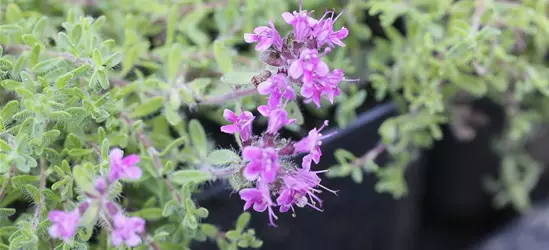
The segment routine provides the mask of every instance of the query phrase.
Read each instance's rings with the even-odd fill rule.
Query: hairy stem
[[[378,156],[386,150],[386,146],[381,142],[379,142],[375,147],[359,158],[358,158],[350,165],[353,167],[360,168],[366,164],[367,162],[375,160]]]
[[[43,156],[40,159],[40,182],[39,186],[40,200],[39,200],[34,212],[34,217],[32,221],[32,227],[35,231],[36,230],[38,225],[39,224],[42,211],[42,207],[44,207],[44,202],[45,204],[44,197],[42,193],[42,192],[45,188],[46,184],[46,160]]]

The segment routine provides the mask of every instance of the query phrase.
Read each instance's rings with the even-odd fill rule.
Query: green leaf
[[[97,74],[98,79],[100,84],[103,89],[108,89],[110,84],[106,73],[105,71],[98,71]]]
[[[233,64],[231,58],[231,53],[229,49],[225,46],[224,42],[220,40],[216,40],[214,43],[214,53],[216,61],[219,66],[224,73],[232,72],[233,70]]]
[[[173,108],[173,107],[168,106],[164,108],[164,113],[167,120],[170,125],[175,126],[179,124],[183,121],[183,119],[179,113],[178,110]]]
[[[10,79],[6,79],[1,82],[0,83],[1,86],[5,89],[9,91],[14,91],[18,88],[22,86],[22,83],[20,82],[15,81]]]
[[[202,207],[196,210],[195,211],[195,215],[201,218],[207,218],[209,214],[209,211],[205,208]]]
[[[452,82],[459,87],[476,96],[481,96],[485,94],[487,90],[487,85],[485,80],[481,78],[474,76],[464,74],[460,74],[460,75],[454,78]]]
[[[352,179],[357,183],[362,183],[363,179],[363,173],[361,169],[356,167],[352,169],[351,174]]]
[[[98,218],[99,212],[101,208],[97,202],[92,202],[80,220],[80,224],[88,230],[92,230],[96,223]]]
[[[248,212],[243,212],[238,218],[236,223],[236,227],[235,229],[239,232],[243,232],[244,228],[245,229],[249,222],[251,218],[251,214]]]
[[[233,230],[229,230],[231,231],[226,232],[226,237],[231,240],[234,241],[240,238],[241,236],[240,232]]]
[[[40,194],[39,190],[35,186],[28,184],[24,186],[24,190],[32,197],[34,203],[36,204],[40,204]]]
[[[11,180],[13,188],[17,189],[22,187],[28,184],[35,183],[40,181],[40,176],[26,175],[20,175],[13,177],[12,180]]]
[[[206,134],[203,127],[202,126],[197,120],[194,119],[189,122],[189,134],[191,138],[192,143],[194,147],[198,152],[201,157],[205,157],[207,154],[208,148],[207,143],[207,139]]]
[[[93,180],[92,182],[93,177],[93,173],[91,172],[83,166],[81,165],[77,165],[73,167],[73,178],[78,186],[85,192],[89,192],[93,191]]]
[[[53,59],[49,59],[36,64],[32,69],[33,72],[37,74],[41,74],[46,73],[52,70],[57,67],[57,65],[63,60],[59,58],[51,58]]]
[[[184,143],[186,140],[187,139],[183,136],[178,138],[177,139],[170,142],[159,155],[161,157],[166,155],[172,148],[177,147]]]
[[[29,59],[29,65],[31,68],[35,66],[37,63],[40,55],[41,49],[42,48],[40,44],[35,44],[30,54]]]
[[[103,65],[103,58],[98,48],[94,49],[92,57],[95,65],[97,69]]]
[[[8,143],[7,142],[0,138],[0,151],[6,152],[10,152],[12,150]]]
[[[19,111],[19,104],[18,100],[11,100],[4,106],[0,114],[2,118],[6,119],[10,119],[13,118],[12,116]]]
[[[22,36],[22,41],[23,39],[24,43],[32,47],[36,45],[37,44],[41,44],[40,40],[35,36],[31,34],[26,34]]]
[[[70,73],[66,73],[57,78],[55,85],[58,89],[62,89],[66,87],[66,86],[73,77],[73,74],[69,72]]]
[[[148,100],[137,107],[130,115],[131,118],[137,118],[141,117],[146,116],[155,112],[162,108],[164,101],[164,97],[155,97]]]
[[[0,58],[0,69],[3,70],[8,70],[12,68],[13,67],[13,63],[10,61],[6,59]]]
[[[82,33],[82,27],[79,23],[78,25],[74,26],[72,30],[71,31],[71,39],[70,39],[73,44],[78,45],[81,39]]]
[[[58,45],[63,48],[67,48],[67,49],[72,47],[73,45],[70,39],[66,33],[64,32],[59,32],[57,38]]]
[[[181,54],[181,47],[176,43],[171,46],[169,55],[168,56],[168,78],[172,81],[174,81],[180,68]]]
[[[178,205],[175,199],[172,199],[166,203],[162,212],[162,216],[167,217],[173,214],[176,210]]]
[[[169,11],[167,20],[166,35],[166,40],[165,44],[166,46],[170,46],[174,40],[175,34],[176,29],[177,19],[179,16],[179,12],[177,7],[173,6],[172,6]]]
[[[240,161],[240,157],[234,152],[230,150],[226,149],[219,149],[221,150],[216,150],[211,152],[208,156],[207,160],[212,164],[217,165],[221,165],[229,163],[236,162]]]
[[[43,33],[47,21],[47,17],[46,16],[42,16],[36,23],[33,29],[32,34],[33,34],[37,37],[39,37],[42,35],[42,31]]]
[[[91,154],[92,152],[93,154],[93,149],[70,149],[68,153],[69,156],[78,157],[86,156]]]
[[[14,214],[15,214],[16,210],[13,208],[0,208],[0,217],[5,217],[10,216]]]
[[[146,208],[132,213],[133,216],[137,216],[141,217],[146,220],[157,220],[163,218],[163,210],[160,208]]]
[[[206,223],[201,225],[201,229],[204,234],[211,238],[215,238],[217,235],[217,229],[214,225],[208,224],[207,225]]]
[[[116,66],[117,65],[122,61],[123,57],[121,53],[119,52],[115,52],[117,53],[114,53],[105,60],[104,64],[111,68]]]
[[[9,34],[14,33],[18,33],[23,31],[23,29],[21,26],[14,24],[6,24],[4,25],[0,25],[0,32],[2,33]]]
[[[61,121],[66,120],[71,118],[71,117],[70,113],[63,111],[57,111],[50,113],[50,117],[54,120]]]
[[[228,72],[223,75],[220,80],[225,83],[231,84],[234,85],[247,85],[251,84],[251,81],[253,77],[257,75],[257,72]]]
[[[9,23],[14,23],[20,21],[23,17],[22,11],[21,10],[17,4],[11,3],[9,4],[8,4],[5,10],[5,20]]]
[[[196,217],[190,214],[186,214],[184,217],[183,221],[183,225],[193,230],[197,228],[198,227],[198,223]]]
[[[190,169],[188,170],[180,170],[175,172],[170,175],[170,180],[177,184],[184,184],[191,183],[199,184],[203,182],[211,180],[213,177],[210,173],[198,170],[194,170]]]

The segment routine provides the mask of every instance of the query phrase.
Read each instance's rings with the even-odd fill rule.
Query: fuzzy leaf
[[[66,87],[66,86],[73,77],[73,73],[72,75],[69,71],[69,73],[64,74],[57,78],[55,85],[58,89],[62,89]]]
[[[236,153],[230,150],[226,149],[219,149],[221,150],[216,150],[211,152],[208,156],[208,161],[212,164],[217,165],[221,165],[233,162],[237,162],[241,159],[240,158]]]
[[[237,220],[235,229],[239,232],[243,232],[243,231],[246,227],[248,224],[251,218],[251,214],[248,212],[243,212],[238,218]]]
[[[16,210],[13,208],[0,208],[0,217],[5,217],[10,216],[14,214],[15,214]]]
[[[189,122],[189,134],[191,138],[194,147],[198,152],[201,157],[206,157],[208,148],[207,143],[207,139],[206,134],[203,127],[202,126],[197,120],[194,119]]]
[[[229,48],[227,48],[223,41],[217,40],[214,43],[214,53],[217,63],[223,72],[227,73],[233,71],[233,64],[231,58],[231,54]]]
[[[141,117],[146,116],[155,112],[162,108],[164,101],[164,97],[155,97],[148,100],[137,107],[130,115],[131,118],[137,118]]]
[[[73,177],[78,186],[85,192],[89,192],[93,190],[93,180],[92,182],[93,177],[93,173],[89,173],[91,172],[83,166],[81,165],[76,165],[73,169]]]
[[[220,80],[225,83],[231,84],[234,85],[247,85],[251,84],[251,81],[253,77],[257,75],[257,72],[228,72],[223,75]]]
[[[49,59],[36,64],[32,69],[33,72],[37,74],[41,74],[46,73],[49,71],[53,70],[62,60],[58,58],[51,58],[53,59]]]
[[[184,184],[191,183],[199,184],[206,181],[210,180],[214,177],[210,173],[198,170],[194,170],[190,169],[188,170],[180,170],[175,172],[170,175],[170,180],[177,184]]]

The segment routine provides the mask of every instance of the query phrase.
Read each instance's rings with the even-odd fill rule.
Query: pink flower
[[[243,172],[243,176],[247,179],[251,181],[255,180],[259,177],[261,177],[261,181],[267,183],[271,183],[275,180],[277,172],[279,167],[278,156],[274,148],[269,147],[263,148],[253,146],[249,146],[244,148],[242,153],[244,160],[250,161],[246,166]]]
[[[267,49],[273,45],[278,49],[282,49],[282,40],[272,21],[269,21],[270,27],[262,26],[257,27],[253,30],[255,34],[247,33],[244,34],[244,38],[247,43],[260,42],[256,45],[255,50],[262,51]]]
[[[312,27],[319,21],[309,16],[312,12],[308,12],[304,10],[302,12],[301,10],[298,12],[293,10],[293,13],[287,12],[283,12],[282,16],[285,21],[293,26],[294,36],[296,41],[300,42],[304,41],[309,38],[312,31]]]
[[[127,156],[123,158],[124,153],[120,148],[115,148],[111,150],[109,156],[111,169],[109,175],[109,181],[113,182],[121,178],[128,179],[136,180],[142,177],[142,170],[135,165],[140,161],[140,156],[133,154]]]
[[[242,112],[238,117],[232,110],[225,109],[223,115],[226,120],[234,124],[226,125],[221,127],[221,131],[226,133],[233,134],[239,132],[242,141],[248,141],[252,136],[252,123],[255,118],[251,112],[247,111]]]
[[[68,241],[73,237],[76,232],[80,216],[78,209],[73,210],[75,211],[67,212],[56,210],[50,211],[48,214],[48,218],[53,224],[48,230],[49,235],[54,238],[61,238],[66,241]]]
[[[313,161],[317,164],[319,163],[320,157],[322,154],[320,147],[322,143],[321,139],[323,135],[320,132],[328,125],[328,121],[325,120],[323,125],[318,130],[314,128],[309,132],[307,137],[303,138],[294,145],[295,149],[295,152],[308,153],[303,159],[302,165],[304,169],[310,169],[311,161]]]
[[[317,107],[320,107],[320,100],[322,96],[326,95],[328,100],[333,104],[335,97],[340,95],[340,90],[338,84],[343,80],[344,76],[342,69],[336,69],[329,73],[324,76],[319,76],[313,73],[312,81],[308,83],[304,83],[301,89],[301,95],[306,98],[305,101],[307,103],[311,101],[315,103]]]
[[[338,192],[328,189],[320,184],[321,179],[316,174],[326,172],[326,170],[322,171],[310,171],[310,169],[302,168],[288,173],[283,177],[282,177],[284,185],[277,199],[277,204],[280,205],[280,212],[286,212],[291,209],[294,211],[294,206],[303,207],[307,205],[319,211],[323,211],[319,208],[322,207],[322,200],[315,194],[322,192],[316,187],[320,187],[335,194]]]
[[[288,119],[288,115],[284,108],[277,108],[273,109],[270,107],[266,105],[262,105],[257,108],[260,113],[264,116],[267,116],[269,120],[268,122],[267,133],[274,135],[276,133],[280,130],[283,126],[292,124],[297,120],[295,119]]]
[[[269,107],[276,107],[280,105],[283,97],[287,100],[292,100],[296,98],[295,92],[291,85],[288,81],[286,76],[283,74],[278,74],[273,76],[266,81],[263,82],[258,85],[258,92],[262,95],[266,95],[270,94],[268,102]]]
[[[317,50],[311,49],[306,49],[301,52],[299,59],[292,62],[289,68],[288,72],[291,77],[295,79],[299,79],[303,74],[303,84],[311,84],[313,81],[313,74],[319,77],[325,77],[329,72],[329,68],[327,64],[321,60],[320,56]]]
[[[271,197],[267,183],[259,182],[257,188],[246,188],[239,191],[239,196],[240,194],[241,199],[245,201],[244,211],[248,210],[253,204],[253,209],[258,212],[262,212],[268,209],[270,225],[275,226],[273,219],[278,219],[273,210],[271,209],[274,204]]]
[[[108,186],[108,185],[104,178],[102,177],[98,177],[95,182],[94,186],[96,191],[100,193],[98,194],[104,195],[106,193]]]
[[[340,95],[340,90],[338,86],[340,82],[344,79],[344,74],[343,70],[339,69],[334,69],[331,74],[326,75],[323,80],[324,83],[323,94],[328,96],[328,100],[333,104],[334,103],[334,99],[335,97]]]
[[[113,246],[117,247],[125,243],[127,246],[132,247],[138,246],[141,242],[140,233],[144,232],[145,220],[139,217],[126,217],[120,214],[118,214],[113,217],[113,222],[114,226],[113,230],[111,234],[111,238]]]
[[[327,43],[330,47],[334,47],[334,43],[342,47],[346,45],[341,41],[341,40],[348,36],[349,33],[347,29],[344,27],[338,31],[334,32],[333,29],[333,25],[341,15],[344,12],[342,12],[333,20],[333,11],[332,16],[326,19],[321,19],[315,26],[312,31],[313,35],[317,40],[317,44],[318,48]],[[328,12],[324,15],[326,16]]]

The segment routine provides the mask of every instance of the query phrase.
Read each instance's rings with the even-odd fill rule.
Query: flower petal
[[[121,160],[124,154],[124,152],[119,148],[115,148],[111,150],[109,154],[109,159],[116,162]]]
[[[124,178],[133,180],[137,180],[141,178],[142,174],[142,170],[138,167],[134,166],[132,167],[128,167],[130,168],[125,169]]]
[[[258,112],[260,112],[261,115],[265,116],[269,116],[270,112],[271,112],[271,108],[269,106],[265,105],[262,105],[257,108]]]
[[[267,206],[267,204],[263,202],[264,203],[254,203],[253,207],[255,211],[260,212],[264,212],[266,210]]]
[[[129,235],[129,236],[125,241],[127,246],[132,247],[139,246],[137,245],[141,244],[141,239],[137,234],[133,233]]]
[[[295,60],[290,66],[288,72],[291,77],[295,79],[297,79],[303,74],[303,70],[302,65],[300,60]]]
[[[220,127],[221,131],[226,133],[231,134],[238,132],[239,132],[239,128],[236,124],[233,124],[229,125],[225,125]]]
[[[286,23],[290,24],[295,20],[295,16],[289,12],[284,12],[283,14],[282,12],[282,17],[285,21]]]
[[[228,109],[225,109],[223,113],[223,117],[228,121],[233,122],[233,123],[238,121],[238,117],[236,116],[234,112]]]
[[[268,80],[259,84],[257,88],[259,94],[264,95],[266,95],[272,92],[273,81],[272,80]]]
[[[241,190],[240,189],[239,194],[242,200],[249,201],[261,196],[261,192],[254,188],[245,188]]]
[[[250,146],[246,147],[245,147],[242,153],[244,159],[247,160],[253,160],[261,158],[262,153],[262,149],[258,147]]]
[[[123,240],[123,239],[120,234],[116,231],[113,231],[111,234],[111,244],[116,247],[120,246],[122,244]]]
[[[246,33],[245,32],[244,37],[245,42],[250,43],[251,43],[255,42],[259,40],[258,36],[256,34]]]
[[[122,164],[124,164],[126,166],[133,166],[140,162],[140,157],[137,155],[133,154],[128,156],[124,158],[123,157]]]

